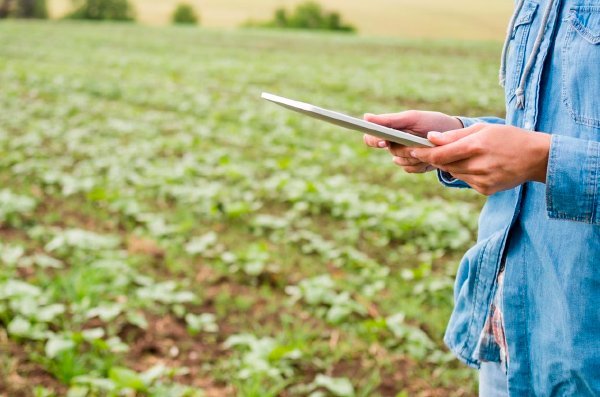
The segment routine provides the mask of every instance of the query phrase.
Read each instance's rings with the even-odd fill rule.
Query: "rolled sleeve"
[[[455,117],[460,120],[465,128],[467,128],[475,124],[480,123],[497,124],[501,124],[501,125],[505,124],[505,120],[501,118],[495,117],[487,117],[473,118],[458,116],[459,117]]]
[[[557,219],[578,221],[596,225],[600,224],[600,142],[553,134],[550,151],[546,184],[546,197],[547,211],[550,218]]]
[[[463,181],[453,177],[450,173],[439,170],[437,170],[438,179],[442,185],[443,185],[447,187],[458,188],[470,188],[470,187],[467,183]]]
[[[447,187],[458,188],[471,188],[466,182],[455,178],[450,174],[446,172],[439,170],[437,171],[438,179],[442,185]],[[473,125],[478,123],[499,124],[505,124],[505,120],[500,118],[494,117],[489,117],[473,118],[457,116],[456,119],[460,120],[464,128],[467,128]]]

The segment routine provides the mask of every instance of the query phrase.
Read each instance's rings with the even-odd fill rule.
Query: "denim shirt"
[[[481,361],[499,361],[497,346],[483,344],[480,338],[497,285],[497,274],[504,267],[504,281],[502,301],[505,332],[510,359],[507,370],[510,396],[600,396],[600,0],[526,0],[515,19],[514,29],[510,32],[505,86],[506,119],[488,118],[461,118],[466,127],[478,122],[503,123],[552,135],[546,184],[531,182],[489,197],[480,217],[478,241],[465,255],[458,270],[455,287],[455,307],[445,335],[445,342],[460,359],[471,366],[478,367]],[[524,83],[523,107],[517,105],[516,91],[530,56],[534,64]],[[441,182],[450,187],[469,187],[464,183],[439,172]]]

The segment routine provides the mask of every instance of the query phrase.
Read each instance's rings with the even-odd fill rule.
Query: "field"
[[[441,0],[372,0],[367,2],[358,0],[321,0],[321,4],[328,9],[339,11],[349,22],[358,27],[361,34],[421,38],[503,40],[506,30],[506,25],[514,3],[507,0],[457,0],[453,1]],[[202,14],[202,24],[207,27],[234,28],[249,20],[269,20],[277,7],[291,8],[301,0],[188,0]],[[169,17],[180,0],[132,0],[136,10],[139,21],[146,24],[165,24],[169,22]],[[72,8],[73,0],[47,0],[52,16],[61,17]]]
[[[354,114],[398,111],[410,108],[434,109],[454,114],[502,114],[502,93],[496,82],[499,43],[460,43],[258,31],[233,32],[111,24],[2,22],[0,26],[0,214],[0,396],[84,396],[107,395],[190,396],[475,396],[476,374],[453,359],[441,342],[451,308],[453,278],[459,259],[475,238],[477,213],[483,200],[473,192],[442,189],[433,175],[412,176],[401,173],[386,153],[364,148],[361,137],[291,114],[258,99],[263,90],[303,99]]]

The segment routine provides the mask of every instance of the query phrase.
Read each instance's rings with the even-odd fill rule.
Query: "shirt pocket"
[[[571,116],[576,123],[600,129],[600,6],[572,7],[564,21],[568,24],[564,40],[562,51],[562,98]]]
[[[534,19],[538,6],[536,2],[528,0],[524,4],[515,22],[515,25],[511,34],[507,60],[506,80],[505,91],[508,103],[515,97],[515,93],[519,83],[524,66],[527,49],[527,45],[532,23]]]

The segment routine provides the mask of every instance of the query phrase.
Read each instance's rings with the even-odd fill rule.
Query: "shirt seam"
[[[575,123],[591,127],[600,127],[600,120],[586,115],[581,115],[577,113],[572,105],[571,100],[567,91],[567,70],[569,70],[566,65],[566,60],[569,59],[568,54],[571,48],[570,44],[578,34],[583,34],[577,30],[575,24],[577,20],[573,21],[571,14],[566,19],[568,26],[561,50],[562,54],[562,61],[561,86],[562,100],[569,114]],[[584,12],[586,10],[580,7]]]
[[[593,149],[595,145],[595,150],[590,150],[590,154],[592,158],[590,163],[590,173],[592,174],[590,179],[593,185],[592,191],[591,210],[591,222],[594,224],[597,218],[598,202],[598,174],[600,166],[600,144],[596,144],[592,141],[590,143],[591,149]]]
[[[556,212],[554,207],[553,192],[557,188],[555,187],[556,161],[556,152],[558,149],[560,138],[556,135],[551,136],[551,144],[549,160],[547,176],[547,182],[546,195],[548,210],[548,215],[553,218],[552,214]]]

